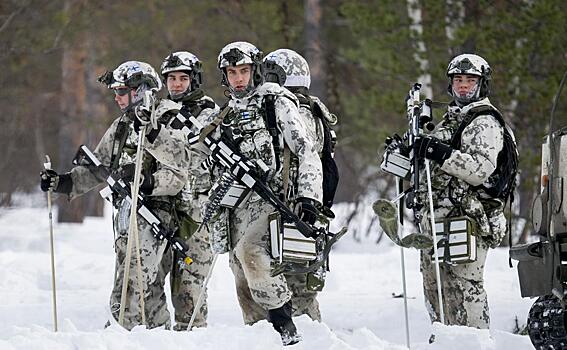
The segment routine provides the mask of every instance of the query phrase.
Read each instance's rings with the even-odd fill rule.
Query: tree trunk
[[[311,77],[310,93],[320,98],[324,101],[326,98],[326,70],[325,47],[323,33],[322,15],[323,9],[320,0],[307,0],[305,3],[304,13],[305,23],[304,37],[305,41],[305,57],[309,64]]]
[[[85,64],[86,68],[85,76],[86,78],[86,100],[84,117],[86,126],[86,139],[82,142],[89,145],[94,148],[98,143],[109,125],[109,121],[105,121],[109,113],[107,106],[104,102],[104,98],[108,98],[108,93],[103,96],[103,92],[109,93],[106,89],[102,89],[97,79],[104,71],[104,68],[96,66],[97,51],[98,52],[96,43],[91,34],[86,37],[87,50],[89,54]],[[103,217],[103,210],[104,200],[95,190],[94,193],[89,193],[85,198],[85,215]]]
[[[479,2],[476,0],[466,0],[464,3],[464,23],[471,24],[478,28],[480,25],[479,20],[481,15]],[[476,38],[472,36],[468,36],[462,44],[460,53],[476,53]]]
[[[62,72],[61,103],[61,115],[59,133],[59,159],[61,164],[57,164],[57,170],[68,169],[72,158],[78,146],[87,141],[86,104],[86,69],[87,49],[85,45],[86,31],[76,32],[73,40],[67,39],[62,43],[63,48],[61,68]],[[88,196],[75,200],[72,204],[67,201],[66,196],[61,196],[58,201],[59,208],[58,217],[58,222],[82,222],[85,215],[85,209],[87,206]],[[75,7],[80,5],[75,1],[69,0],[64,3],[64,11],[70,16],[76,12]]]
[[[431,99],[433,95],[431,80],[431,75],[429,72],[429,62],[427,58],[427,52],[423,36],[422,13],[420,5],[418,0],[407,0],[408,17],[409,17],[411,25],[410,26],[414,40],[414,45],[416,48],[416,52],[414,56],[415,61],[419,64],[421,74],[418,78],[418,82],[422,83],[422,91],[424,96]]]

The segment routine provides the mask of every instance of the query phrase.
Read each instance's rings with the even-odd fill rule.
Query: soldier
[[[147,91],[161,89],[162,84],[158,75],[149,64],[136,61],[127,61],[119,66],[112,72],[108,72],[98,79],[115,93],[115,100],[122,112],[121,116],[114,121],[104,135],[94,151],[101,163],[127,182],[133,182],[138,135],[141,126],[150,122],[148,115],[139,108]],[[187,182],[188,157],[185,147],[186,142],[182,133],[163,127],[170,117],[177,114],[177,104],[167,100],[160,100],[155,109],[156,128],[148,128],[143,156],[142,180],[140,186],[140,192],[145,198],[144,203],[149,209],[153,210],[165,226],[171,225],[172,201]],[[161,326],[170,327],[170,317],[167,307],[164,286],[166,273],[171,269],[171,254],[164,241],[157,240],[152,234],[150,226],[138,215],[138,229],[139,233],[146,322],[146,326],[152,328]],[[130,207],[129,202],[115,197],[113,203],[116,210],[114,214],[114,227],[116,260],[114,285],[110,299],[110,308],[113,318],[117,320],[119,314],[127,248]],[[48,169],[41,173],[41,190],[46,191],[50,190],[68,195],[71,200],[91,190],[102,182],[84,166],[77,166],[62,175]],[[130,265],[129,285],[124,315],[124,327],[129,330],[138,325],[142,324],[136,259],[132,258]],[[132,257],[137,256],[134,250]]]
[[[432,160],[432,193],[436,220],[467,215],[476,222],[476,261],[463,264],[452,264],[440,263],[444,312],[447,324],[489,329],[489,313],[487,297],[483,283],[483,271],[488,249],[498,246],[506,233],[506,219],[503,212],[505,200],[494,191],[499,177],[503,174],[499,169],[499,156],[505,145],[505,135],[512,135],[506,127],[500,112],[488,100],[490,90],[491,68],[482,57],[472,54],[464,54],[456,57],[448,64],[447,74],[449,81],[448,92],[453,98],[443,119],[431,135],[417,138],[414,145],[414,152],[419,156]],[[440,320],[434,259],[428,251],[422,251],[421,262],[426,303],[432,322]],[[454,141],[460,136],[460,145]]]
[[[306,127],[299,113],[297,98],[287,90],[274,83],[264,83],[261,67],[262,53],[253,45],[246,42],[233,42],[223,47],[218,58],[218,66],[222,73],[222,84],[228,87],[230,98],[221,129],[222,133],[227,136],[243,155],[261,164],[267,183],[275,193],[283,194],[283,184],[282,167],[284,146],[288,147],[298,165],[296,210],[302,220],[311,224],[315,222],[322,199],[322,175],[321,162],[314,147],[305,131]],[[229,224],[232,246],[230,252],[230,265],[234,275],[239,296],[249,296],[239,299],[245,323],[253,323],[257,319],[249,319],[250,298],[261,307],[264,316],[280,334],[284,345],[295,344],[301,339],[292,320],[291,291],[283,275],[271,277],[271,264],[273,260],[269,253],[269,216],[275,209],[253,192],[235,208],[231,210]],[[266,112],[266,103],[274,103],[275,125],[271,124]]]
[[[288,49],[280,49],[266,55],[264,59],[264,75],[267,82],[275,82],[291,91],[298,98],[300,105],[299,110],[305,124],[307,133],[321,159],[325,158],[324,154],[327,150],[334,169],[334,175],[338,177],[336,166],[332,160],[332,154],[335,141],[328,126],[336,123],[336,117],[329,112],[327,108],[317,97],[309,95],[310,80],[310,73],[307,61],[295,51]],[[323,267],[319,273],[301,274],[285,274],[286,281],[292,292],[292,300],[293,316],[307,314],[312,320],[321,321],[321,315],[318,302],[316,298],[318,292],[323,288],[325,271]],[[239,288],[237,291],[239,300],[246,300],[247,306],[243,311],[248,322],[252,323],[267,318],[261,306],[254,302],[247,288]],[[335,216],[329,208],[332,203],[332,195],[327,200],[324,192],[323,201],[326,209],[322,212],[328,217],[319,216],[320,224],[325,225]],[[297,168],[290,165],[289,176],[290,187],[296,187]],[[336,177],[331,194],[334,194],[338,178]],[[294,203],[295,198],[286,198],[289,204]],[[324,148],[326,139],[330,144],[328,150]]]
[[[194,262],[186,268],[182,268],[178,265],[174,266],[170,278],[172,298],[172,303],[175,310],[175,330],[186,330],[205,279],[213,260],[213,255],[206,230],[196,230],[201,220],[200,211],[207,199],[207,194],[211,186],[211,178],[209,172],[203,169],[201,165],[208,155],[208,149],[201,144],[197,144],[189,149],[190,157],[188,183],[180,194],[177,203],[177,210],[180,227],[179,233],[189,246],[188,254]],[[183,105],[204,125],[210,124],[220,109],[210,97],[206,96],[200,88],[202,81],[201,63],[197,57],[191,53],[183,51],[173,53],[166,57],[161,66],[161,75],[166,84],[169,94],[168,98]],[[195,319],[193,325],[197,327],[206,327],[207,313],[206,292],[205,290],[204,299]]]

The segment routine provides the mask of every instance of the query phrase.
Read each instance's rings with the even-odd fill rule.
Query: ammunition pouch
[[[471,218],[467,216],[461,216],[457,217],[449,217],[436,220],[435,227],[435,231],[436,235],[435,240],[440,261],[450,264],[462,264],[476,261],[477,255],[477,247],[476,242],[477,226],[475,221]],[[432,248],[431,255],[435,254]]]
[[[288,262],[301,263],[307,266],[312,262],[316,260],[321,253],[324,247],[322,241],[311,238],[307,238],[298,230],[294,224],[283,221],[279,212],[275,212],[269,215],[270,243],[270,249],[271,255],[278,263]],[[328,262],[327,260],[324,265],[312,272],[307,273],[306,284],[306,289],[313,291],[321,291],[324,285]]]
[[[244,185],[241,184],[228,173],[224,173],[221,177],[212,187],[210,191],[209,200],[219,206],[230,209],[238,208],[248,199],[251,193],[250,189]]]
[[[186,241],[197,231],[199,227],[199,223],[196,222],[191,216],[184,212],[176,211],[176,219],[177,227],[176,236],[185,241]]]

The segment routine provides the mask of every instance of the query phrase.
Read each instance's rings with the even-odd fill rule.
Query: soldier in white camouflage
[[[208,235],[205,229],[197,230],[201,220],[201,210],[208,198],[207,194],[211,186],[211,174],[201,166],[210,153],[204,145],[199,143],[189,148],[190,159],[189,164],[188,182],[178,197],[176,208],[177,218],[179,225],[178,233],[186,242],[189,248],[187,253],[193,261],[188,267],[183,268],[178,265],[173,266],[170,277],[172,301],[175,312],[175,330],[186,330],[213,260],[213,253],[211,249]],[[161,66],[161,74],[169,93],[168,98],[184,106],[204,125],[210,124],[220,109],[211,98],[200,88],[202,81],[202,66],[200,60],[192,53],[185,51],[179,51],[171,54],[166,57]],[[205,291],[201,306],[198,311],[192,326],[199,327],[206,327],[208,310]]]
[[[295,209],[302,220],[311,224],[315,223],[322,200],[322,175],[321,162],[314,146],[305,131],[306,126],[298,110],[298,100],[292,93],[274,83],[265,83],[261,68],[262,53],[253,45],[246,42],[235,42],[225,46],[218,56],[218,66],[223,75],[222,84],[228,87],[230,98],[227,113],[220,128],[222,133],[229,137],[243,155],[259,164],[267,183],[276,194],[283,194],[282,164],[284,147],[288,147],[298,166]],[[250,323],[256,321],[248,318],[248,308],[260,306],[263,314],[280,334],[284,345],[294,344],[301,339],[292,320],[292,293],[284,276],[271,277],[271,266],[274,261],[269,252],[269,215],[276,210],[254,192],[231,211],[229,221],[231,245],[230,256],[230,265],[234,274],[244,321]],[[271,134],[265,107],[273,99],[277,131]],[[251,306],[249,300],[255,301]]]
[[[148,115],[139,109],[146,91],[158,91],[162,85],[159,77],[153,68],[147,63],[135,61],[127,61],[119,66],[112,72],[108,72],[98,80],[115,92],[115,100],[123,114],[113,122],[93,152],[103,165],[119,176],[126,182],[133,182],[138,136],[141,126],[149,124]],[[185,146],[186,142],[182,133],[165,127],[170,118],[178,113],[178,105],[168,100],[159,100],[156,104],[154,119],[157,123],[155,128],[147,128],[145,146],[143,150],[143,162],[140,192],[145,199],[144,204],[156,214],[164,226],[171,226],[173,199],[187,182],[188,156]],[[171,270],[171,249],[166,249],[166,242],[157,240],[152,234],[150,227],[139,214],[137,219],[140,242],[142,274],[145,306],[146,326],[150,328],[161,327],[170,328],[170,316],[168,312],[164,287],[166,274]],[[114,286],[110,298],[110,308],[113,319],[118,320],[126,257],[130,209],[130,205],[127,201],[114,197],[114,226],[116,261]],[[41,186],[44,191],[50,190],[67,195],[71,200],[89,191],[105,181],[98,178],[84,166],[76,166],[66,173],[58,174],[53,171],[44,171],[41,175]],[[131,260],[123,327],[129,330],[142,323],[140,304],[140,292],[136,267],[136,259]],[[136,256],[135,244],[132,244],[132,257]]]
[[[488,250],[499,245],[506,233],[506,219],[503,212],[505,201],[490,194],[495,181],[491,175],[496,171],[499,155],[504,146],[504,132],[506,125],[501,122],[501,115],[488,99],[492,69],[482,57],[472,54],[463,54],[454,58],[449,64],[447,71],[449,81],[448,92],[453,98],[442,121],[431,134],[417,138],[413,150],[418,156],[432,160],[432,193],[436,220],[467,215],[475,221],[477,226],[477,256],[474,262],[459,264],[440,263],[441,278],[445,323],[451,325],[461,325],[485,329],[489,328],[489,312],[487,296],[484,288],[483,271]],[[423,250],[421,257],[421,267],[423,278],[426,305],[432,321],[440,321],[440,316],[435,269],[435,261],[430,252]],[[454,147],[453,138],[462,123],[460,147]],[[423,203],[427,203],[427,198],[423,198]]]
[[[309,68],[307,61],[295,51],[288,49],[279,49],[266,55],[264,59],[264,76],[267,82],[275,82],[291,91],[298,98],[300,105],[299,110],[306,127],[306,132],[320,157],[323,152],[325,137],[324,132],[325,128],[323,123],[336,124],[336,117],[329,112],[327,107],[316,97],[308,94],[311,80]],[[321,315],[317,298],[317,292],[321,290],[324,284],[325,267],[317,274],[285,274],[285,278],[292,293],[292,300],[293,316],[307,314],[312,320],[321,321]],[[238,300],[246,300],[246,308],[243,308],[244,317],[247,323],[253,323],[266,318],[266,314],[262,307],[253,301],[248,288],[237,288]],[[318,219],[322,225],[326,225],[330,219],[335,217],[328,207],[324,209]],[[297,175],[297,168],[291,164],[289,172],[290,186],[294,186],[293,181]],[[315,116],[314,109],[318,107],[321,115],[325,120]],[[295,198],[284,198],[289,204],[294,203]],[[318,283],[310,283],[314,278]]]

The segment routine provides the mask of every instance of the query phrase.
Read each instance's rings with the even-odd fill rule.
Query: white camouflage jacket
[[[307,134],[307,128],[298,110],[298,101],[294,94],[274,83],[265,83],[253,91],[250,96],[240,99],[232,97],[228,104],[236,118],[227,127],[234,129],[240,129],[245,134],[254,136],[245,138],[239,145],[239,150],[245,155],[253,159],[262,159],[271,169],[275,170],[275,158],[272,139],[268,132],[264,120],[260,115],[265,95],[275,95],[275,111],[280,145],[282,150],[285,143],[297,160],[298,168],[297,185],[297,197],[305,197],[322,202],[322,168],[320,158],[313,142]],[[272,187],[281,186],[281,170],[271,179]]]
[[[153,174],[155,182],[151,196],[172,196],[177,194],[187,182],[187,171],[189,163],[189,157],[185,146],[186,142],[184,135],[179,131],[161,125],[159,132],[153,142],[145,141],[144,154],[144,160],[155,159],[157,168]],[[138,137],[133,128],[133,116],[131,112],[124,114],[113,122],[102,138],[93,152],[104,166],[110,167],[112,151],[116,140],[116,130],[119,122],[123,120],[129,122],[128,135],[119,162],[119,167],[129,163],[135,162],[135,151],[137,147]],[[68,195],[71,200],[85,193],[102,183],[85,166],[76,166],[70,172],[73,183],[72,192]],[[165,118],[166,111],[176,114],[178,105],[168,100],[161,100],[156,110],[159,120]]]

